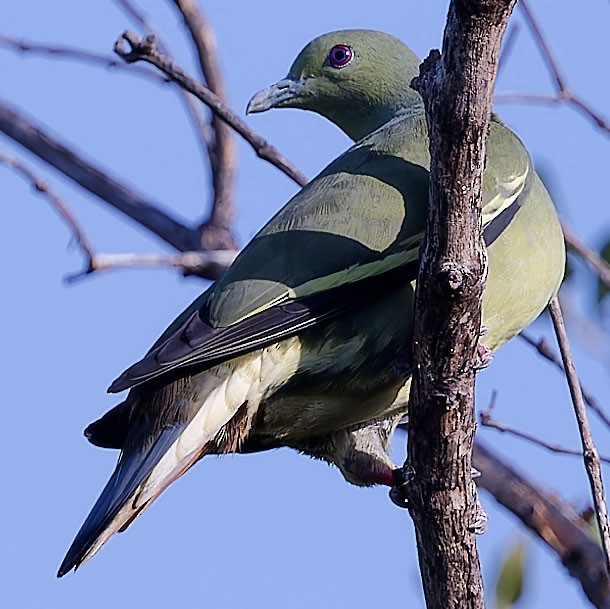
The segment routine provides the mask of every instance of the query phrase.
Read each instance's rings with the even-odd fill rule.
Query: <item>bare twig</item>
[[[115,4],[136,24],[143,30],[147,30],[149,32],[153,32],[155,29],[152,24],[148,19],[145,13],[140,10],[134,3],[129,0],[114,0]]]
[[[585,102],[570,91],[565,91],[554,95],[536,94],[509,92],[498,93],[495,98],[497,102],[504,103],[527,103],[537,105],[558,105],[566,102],[581,110],[584,114],[594,122],[596,126],[610,134],[610,124],[607,120],[603,118]]]
[[[216,114],[212,113],[212,126],[215,137],[213,150],[209,152],[212,169],[214,196],[211,213],[202,227],[202,241],[206,246],[209,232],[223,232],[230,243],[235,244],[230,230],[232,217],[233,185],[235,172],[236,152],[231,127]],[[218,96],[223,103],[227,104],[227,98],[218,61],[214,36],[207,20],[198,5],[190,0],[174,0],[174,3],[181,14],[195,46],[203,78],[209,89]]]
[[[509,434],[529,442],[554,453],[583,457],[582,451],[571,449],[555,443],[548,442],[530,433],[519,430],[504,423],[502,423],[493,418],[492,412],[495,405],[496,392],[494,392],[491,402],[487,410],[481,412],[479,416],[481,425],[490,428],[495,429],[500,432]],[[601,461],[610,464],[610,457],[599,456]]]
[[[89,242],[83,230],[68,207],[48,185],[23,163],[11,156],[0,153],[0,163],[12,169],[26,179],[38,193],[45,197],[69,227],[75,242],[81,250],[85,258],[85,266],[82,271],[66,276],[66,281],[73,282],[97,272],[115,269],[142,267],[165,267],[181,269],[185,274],[197,275],[209,279],[217,279],[232,263],[238,252],[233,250],[188,251],[172,256],[156,254],[97,254]]]
[[[5,154],[0,154],[0,162],[15,171],[28,181],[35,190],[47,199],[51,205],[62,218],[69,228],[76,243],[82,251],[87,261],[87,268],[90,268],[94,255],[93,250],[84,232],[71,212],[68,207],[50,187],[47,183],[34,174],[26,165],[14,158]]]
[[[566,243],[571,250],[584,260],[595,273],[603,284],[610,290],[610,265],[596,252],[583,243],[574,233],[563,224],[563,230]]]
[[[192,125],[198,137],[198,142],[203,152],[203,156],[210,165],[210,170],[213,177],[212,159],[215,149],[215,141],[213,130],[208,122],[204,119],[199,105],[195,103],[195,98],[189,93],[179,86],[180,95]],[[159,49],[166,55],[171,56],[168,44],[163,40],[147,15],[129,0],[114,0],[117,5],[143,33],[155,35]],[[210,239],[208,244],[212,249],[218,245],[218,239]],[[231,248],[236,244],[232,243]]]
[[[153,268],[166,267],[180,269],[186,274],[197,275],[209,279],[217,279],[230,265],[237,255],[238,251],[226,250],[212,250],[208,251],[190,251],[171,256],[156,254],[96,254],[91,258],[89,267],[84,271],[71,275],[66,278],[70,283],[81,279],[95,272],[137,267],[144,268]]]
[[[130,32],[125,32],[117,41],[115,45],[115,52],[127,62],[145,61],[154,65],[171,79],[197,97],[226,122],[242,137],[251,145],[257,155],[279,169],[298,184],[303,186],[308,182],[307,178],[274,147],[262,137],[255,132],[214,94],[209,89],[198,83],[172,62],[170,58],[162,54],[156,49],[154,36],[141,38]],[[125,42],[130,46],[129,50],[125,48]]]
[[[578,95],[571,90],[566,81],[534,16],[526,0],[521,0],[519,4],[524,14],[527,23],[539,48],[543,58],[547,65],[557,92],[553,95],[506,93],[501,93],[496,96],[496,100],[500,102],[512,103],[557,104],[568,103],[580,111],[588,118],[593,121],[598,128],[610,134],[610,123],[605,119]]]
[[[109,55],[92,51],[85,49],[52,43],[42,43],[15,38],[4,34],[0,34],[0,46],[18,54],[35,55],[51,59],[66,59],[84,63],[131,74],[136,74],[156,81],[160,83],[166,83],[171,82],[167,78],[146,67],[126,64]]]
[[[572,358],[558,298],[554,296],[549,305],[549,309],[557,337],[577,420],[583,448],[585,467],[588,475],[592,493],[607,569],[610,574],[610,526],[604,492],[600,461],[598,453],[591,434],[585,407],[580,386]]]
[[[562,361],[544,338],[537,340],[524,331],[519,334],[520,338],[536,349],[539,354],[553,364],[563,372],[564,368]],[[586,403],[599,417],[609,428],[610,426],[610,418],[593,395],[589,392],[584,390],[581,385],[582,393]]]
[[[518,22],[512,22],[507,30],[503,43],[498,64],[498,75],[506,64],[507,60],[514,47],[515,43],[520,32],[520,26]]]
[[[527,0],[523,0],[519,5],[533,34],[536,42],[540,49],[544,59],[548,66],[555,83],[558,90],[562,91],[568,88],[565,80],[559,69],[559,67],[541,30],[528,4]]]
[[[158,205],[146,199],[84,159],[83,155],[72,150],[35,124],[0,100],[0,130],[84,188],[143,226],[180,251],[196,250],[200,247],[198,231],[188,228],[160,209]]]
[[[579,581],[585,594],[593,605],[600,609],[610,609],[610,579],[605,566],[604,555],[598,544],[589,533],[590,527],[576,512],[571,505],[564,501],[556,494],[546,490],[526,478],[492,453],[487,447],[477,440],[473,454],[473,466],[482,473],[476,480],[477,485],[491,493],[498,503],[504,506],[542,539],[559,557],[570,574]]]
[[[17,53],[39,55],[51,59],[66,59],[100,67],[138,75],[165,84],[172,82],[154,70],[132,64],[127,64],[123,61],[118,61],[111,56],[75,47],[70,47],[53,43],[42,43],[23,40],[0,34],[0,46],[4,47]],[[202,143],[207,158],[209,149],[213,148],[213,139],[210,126],[202,118],[199,108],[194,102],[193,96],[184,91],[180,86],[176,88],[185,105],[192,124]]]

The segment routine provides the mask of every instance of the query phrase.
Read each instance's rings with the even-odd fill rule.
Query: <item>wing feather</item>
[[[252,351],[297,334],[315,325],[361,306],[415,279],[418,263],[416,259],[408,263],[377,274],[372,275],[311,294],[268,308],[227,327],[214,327],[205,320],[205,309],[196,311],[191,316],[180,328],[138,362],[129,368],[111,384],[109,391],[114,393],[136,386],[176,370],[193,367],[204,368]]]

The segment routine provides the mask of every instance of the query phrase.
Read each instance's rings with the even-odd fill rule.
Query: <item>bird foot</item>
[[[486,531],[489,518],[487,513],[482,506],[477,496],[475,511],[475,516],[474,520],[468,528],[472,532],[478,535],[483,535]]]
[[[494,355],[492,350],[481,344],[477,345],[475,357],[474,366],[475,371],[481,370],[489,366],[493,359]]]
[[[409,464],[406,464],[401,467],[395,468],[392,472],[394,483],[389,492],[389,496],[392,502],[397,506],[404,509],[408,507],[408,495],[407,491],[409,483],[413,480],[415,473],[413,469]]]

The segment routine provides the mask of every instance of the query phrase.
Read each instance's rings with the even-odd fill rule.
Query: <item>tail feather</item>
[[[179,465],[174,462],[174,467],[168,472],[167,461],[173,458],[171,449],[184,429],[184,425],[165,428],[144,453],[140,451],[129,454],[122,454],[115,470],[70,547],[58,571],[58,578],[78,567],[92,557],[115,532],[123,530],[168,486],[197,460],[198,454],[194,458],[186,456]],[[146,501],[141,501],[138,496],[146,483],[155,480],[155,493],[147,496]]]
[[[118,412],[118,420],[126,423],[126,429],[122,431],[120,444],[123,448],[116,468],[69,549],[58,571],[58,578],[76,569],[95,554],[112,535],[123,530],[174,481],[187,471],[209,448],[220,432],[244,404],[252,404],[250,390],[259,399],[258,385],[251,380],[260,375],[260,359],[252,358],[237,369],[224,366],[203,375],[182,379],[160,388],[154,393],[137,397],[137,401],[126,405],[138,409],[134,416],[121,416],[121,406],[114,409],[105,421],[94,423],[90,434],[106,444],[118,445],[117,438],[109,439],[105,430]],[[245,421],[232,433],[241,433],[249,424]],[[235,440],[227,438],[227,447]]]

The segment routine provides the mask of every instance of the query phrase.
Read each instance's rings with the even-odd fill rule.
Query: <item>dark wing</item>
[[[177,330],[151,351],[141,360],[129,368],[111,384],[108,391],[114,393],[133,387],[175,370],[195,367],[202,369],[295,335],[313,326],[364,305],[416,279],[418,262],[412,261],[406,264],[376,275],[372,275],[270,307],[227,327],[213,327],[205,319],[205,310],[195,311]]]

